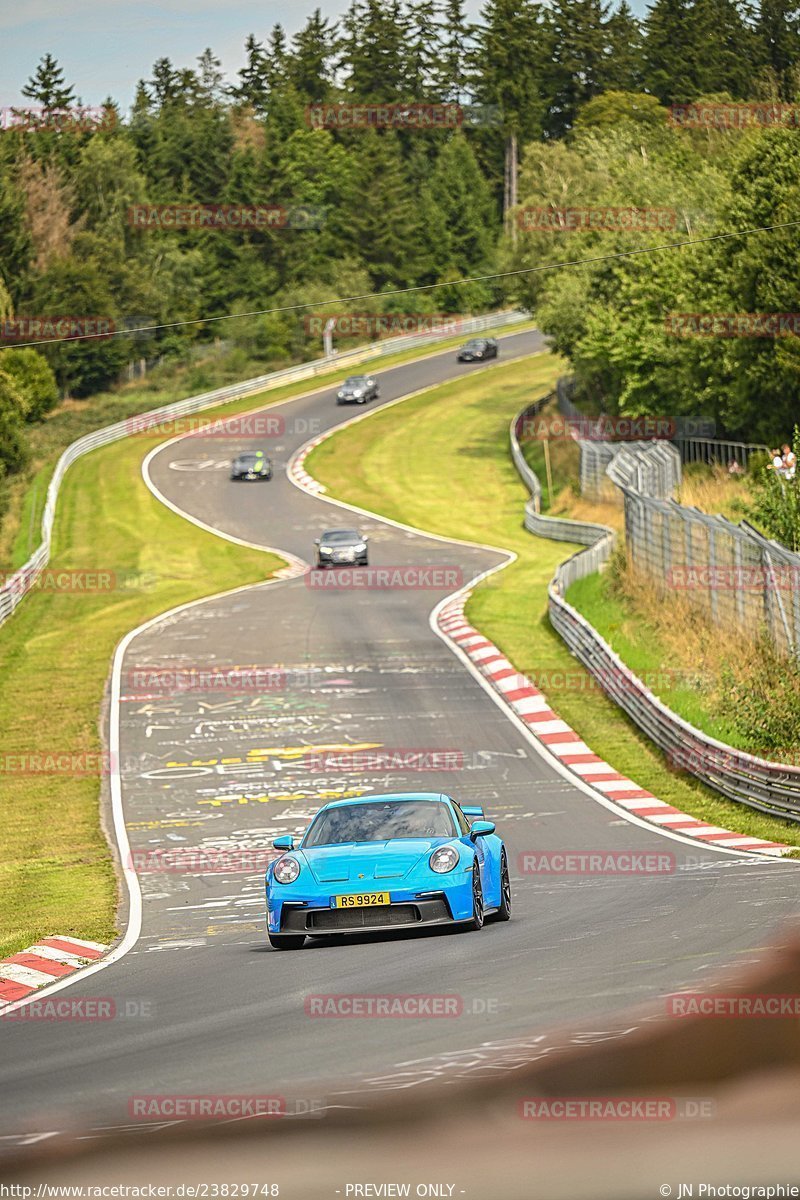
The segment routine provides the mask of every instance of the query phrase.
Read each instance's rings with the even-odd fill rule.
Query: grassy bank
[[[477,374],[474,379],[446,385],[361,421],[321,444],[307,460],[307,469],[339,498],[431,532],[493,544],[517,552],[519,560],[473,594],[468,607],[469,619],[499,646],[517,667],[535,680],[555,708],[601,756],[662,799],[705,820],[741,832],[800,846],[800,829],[729,802],[668,767],[662,755],[629,722],[569,654],[547,620],[546,589],[555,567],[570,551],[569,546],[531,537],[522,527],[522,509],[526,494],[509,457],[507,431],[511,417],[555,382],[559,369],[558,361],[544,353],[520,363]]]

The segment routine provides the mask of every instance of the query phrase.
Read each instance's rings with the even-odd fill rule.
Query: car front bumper
[[[448,886],[434,883],[430,889],[390,889],[391,904],[383,906],[341,909],[332,907],[330,896],[326,897],[295,894],[284,896],[276,893],[285,885],[274,884],[267,892],[267,925],[270,933],[301,934],[323,937],[327,935],[354,934],[457,924],[471,919],[473,914],[471,869],[467,871],[456,870],[454,880]],[[374,881],[375,885],[387,881]]]
[[[366,551],[353,558],[339,558],[324,554],[318,554],[318,563],[320,567],[340,567],[347,568],[355,566],[363,566],[368,564],[368,557]]]

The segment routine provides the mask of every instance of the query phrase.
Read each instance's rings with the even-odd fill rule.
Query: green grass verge
[[[122,635],[145,620],[186,601],[266,578],[282,563],[276,556],[242,548],[198,529],[160,504],[145,487],[140,474],[141,457],[159,439],[137,439],[97,451],[75,464],[67,474],[60,497],[52,568],[115,572],[115,589],[83,595],[41,591],[30,594],[0,631],[0,722],[3,755],[62,752],[97,756],[100,750],[99,715],[111,657]],[[108,943],[115,935],[116,884],[108,848],[98,822],[99,776],[18,775],[5,762],[0,769],[0,957],[16,951],[51,933],[70,934]]]
[[[681,671],[667,669],[664,664],[670,662],[670,655],[659,641],[656,629],[645,621],[635,618],[623,600],[612,592],[605,575],[594,574],[576,582],[568,591],[567,599],[597,630],[626,664],[639,676],[645,680],[659,699],[684,719],[718,740],[745,749],[733,725],[712,712],[706,697],[697,684],[692,685],[690,671],[683,679]]]
[[[336,497],[420,528],[448,536],[486,542],[517,552],[518,561],[476,590],[468,605],[468,617],[523,672],[536,681],[559,714],[608,762],[668,803],[705,820],[742,833],[800,846],[800,828],[724,800],[684,774],[670,770],[663,756],[603,694],[549,626],[545,590],[556,566],[571,551],[569,546],[533,537],[522,528],[522,511],[526,494],[510,459],[507,430],[513,414],[553,385],[559,371],[559,361],[545,353],[506,367],[500,367],[437,388],[358,423],[327,440],[311,453],[305,466]]]

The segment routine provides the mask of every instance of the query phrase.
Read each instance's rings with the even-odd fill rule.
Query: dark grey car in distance
[[[315,542],[316,567],[323,568],[338,565],[353,565],[364,566],[368,565],[368,538],[355,530],[349,529],[326,530]]]
[[[337,393],[337,404],[354,403],[364,403],[379,397],[379,387],[375,378],[368,375],[358,375],[347,378]]]
[[[490,358],[498,358],[498,345],[496,340],[491,338],[476,338],[469,341],[458,351],[457,361],[467,362],[478,361],[484,361]]]

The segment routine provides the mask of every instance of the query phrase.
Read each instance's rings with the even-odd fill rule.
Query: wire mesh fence
[[[739,629],[752,638],[765,633],[780,653],[797,655],[800,644],[800,555],[767,538],[746,522],[737,524],[670,501],[659,501],[624,487],[625,537],[629,562],[655,582],[660,593],[682,592],[692,604],[704,608],[713,623]]]
[[[666,440],[667,422],[657,438],[645,440],[628,437],[621,441],[609,436],[609,431],[625,422],[635,428],[636,419],[588,418],[572,401],[570,381],[561,379],[557,387],[558,408],[566,423],[565,427],[574,437],[580,450],[580,488],[582,496],[595,501],[622,502],[621,486],[629,486],[642,493],[663,499],[673,496],[682,481],[682,463],[680,451]]]
[[[539,536],[586,543],[587,548],[579,551],[558,566],[548,588],[549,621],[570,650],[628,716],[666,754],[671,764],[685,771],[728,798],[765,813],[800,822],[800,765],[774,762],[734,748],[711,737],[675,714],[630,670],[598,632],[566,598],[572,584],[600,570],[608,561],[615,543],[614,531],[606,527],[542,516],[538,511],[539,481],[522,454],[518,437],[525,427],[524,418],[538,413],[553,396],[548,396],[528,407],[511,423],[510,436],[512,457],[532,496],[525,507],[525,527]],[[638,547],[654,547],[660,534],[662,547],[673,546],[682,566],[687,555],[695,555],[696,563],[705,563],[716,554],[720,565],[726,562],[716,526],[733,532],[728,563],[759,570],[759,580],[766,577],[775,582],[754,607],[750,618],[758,622],[760,610],[775,614],[788,646],[793,627],[797,646],[797,606],[793,607],[794,627],[787,620],[789,595],[783,590],[789,570],[796,586],[798,575],[792,566],[800,557],[767,540],[746,525],[738,526],[667,501],[638,496],[629,489],[624,493],[627,515],[636,526],[634,537]],[[718,615],[737,620],[748,613],[748,603],[732,590],[721,605],[718,594],[714,602]],[[650,568],[674,571],[676,561],[664,551],[660,559],[654,552],[648,561]],[[691,519],[700,516],[709,546],[708,528],[712,529],[712,553],[704,553],[700,525]],[[763,852],[780,855],[786,848],[777,844]],[[668,535],[681,528],[684,537],[673,543]],[[653,514],[668,513],[657,530]],[[691,580],[694,576],[678,571],[675,579]],[[798,596],[796,589],[791,596],[793,606]]]
[[[766,634],[780,654],[800,656],[800,555],[763,536],[745,520],[737,525],[723,517],[678,504],[671,498],[681,478],[681,461],[746,468],[751,456],[767,448],[757,443],[742,443],[697,437],[676,437],[674,444],[665,441],[643,444],[581,440],[581,493],[600,500],[614,494],[623,498],[627,560],[654,582],[662,596],[678,592],[703,609],[714,624],[738,630],[751,638]],[[572,399],[571,380],[561,380],[557,389],[559,411],[570,420],[587,422]]]

